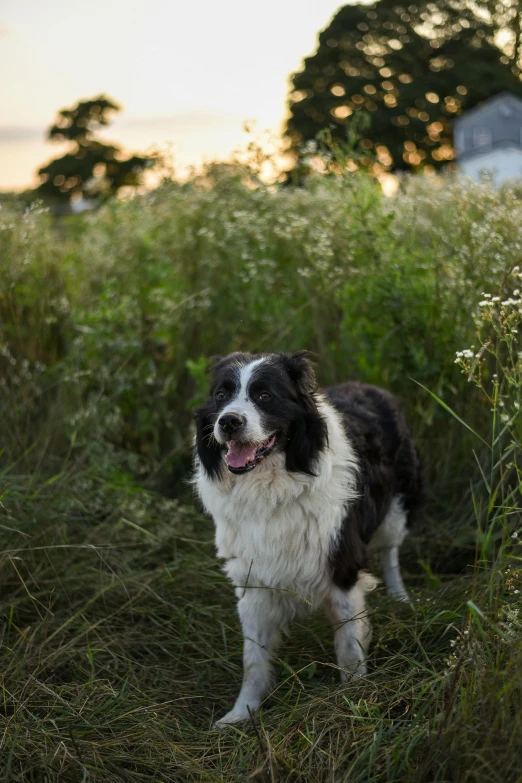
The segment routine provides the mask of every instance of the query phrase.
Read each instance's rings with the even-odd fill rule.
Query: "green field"
[[[149,195],[111,204],[91,215],[53,221],[43,209],[0,200],[0,394],[3,414],[0,457],[1,625],[0,781],[150,781],[461,782],[522,781],[522,524],[520,514],[522,355],[517,329],[522,320],[522,202],[514,192],[449,180],[405,179],[397,196],[390,200],[365,176],[312,178],[302,189],[264,187],[248,169],[215,166],[188,184],[166,183]],[[241,680],[241,638],[232,590],[214,557],[212,523],[202,515],[190,488],[192,408],[204,398],[207,357],[236,350],[314,350],[318,377],[325,384],[354,378],[391,388],[405,405],[426,468],[427,503],[401,557],[414,608],[393,602],[378,589],[370,598],[374,635],[367,678],[340,686],[330,629],[321,616],[297,625],[279,654],[277,687],[253,722],[216,733],[211,724],[232,705]]]

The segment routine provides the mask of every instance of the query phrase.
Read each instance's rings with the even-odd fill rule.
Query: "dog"
[[[371,549],[379,553],[387,591],[401,600],[409,600],[400,574],[398,553],[420,501],[422,482],[419,458],[400,407],[392,395],[378,387],[350,382],[319,391],[307,352],[256,355],[238,352],[214,361],[209,400],[196,411],[195,486],[203,505],[215,522],[217,554],[235,588],[244,639],[242,688],[232,709],[214,724],[219,728],[247,719],[262,703],[272,686],[271,660],[288,625],[306,610],[323,608],[334,626],[334,644],[342,681],[365,674],[371,631],[364,598],[377,582],[367,569]]]

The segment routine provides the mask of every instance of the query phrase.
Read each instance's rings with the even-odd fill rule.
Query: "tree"
[[[361,108],[369,114],[370,121],[360,142],[369,155],[361,163],[374,168],[410,169],[429,165],[436,168],[454,157],[452,142],[452,119],[462,111],[504,90],[522,95],[522,84],[517,63],[520,52],[520,17],[516,0],[498,5],[502,13],[495,13],[495,0],[479,0],[472,4],[465,0],[415,1],[414,5],[402,4],[396,0],[382,0],[371,5],[350,5],[342,7],[319,37],[319,48],[313,56],[305,59],[303,70],[294,75],[286,134],[297,160],[303,143],[316,139],[319,131],[330,128],[333,141],[346,138],[346,127]],[[511,57],[496,45],[499,30],[507,27],[511,38]]]
[[[520,0],[476,0],[478,8],[483,15],[484,13],[497,34],[501,34],[503,41],[502,47],[504,54],[508,58],[508,62],[511,66],[516,68],[519,75],[522,68],[522,5]]]
[[[37,189],[37,193],[54,201],[66,203],[85,197],[100,202],[113,195],[123,186],[135,187],[141,184],[144,170],[156,165],[156,157],[134,155],[127,157],[123,155],[119,147],[101,142],[94,137],[95,132],[101,128],[110,124],[110,114],[120,111],[120,106],[105,96],[100,95],[90,100],[82,101],[72,108],[59,111],[56,123],[50,127],[47,136],[50,141],[71,142],[72,147],[71,151],[40,168],[38,172],[41,182]]]

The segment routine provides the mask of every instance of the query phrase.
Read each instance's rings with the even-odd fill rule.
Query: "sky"
[[[318,32],[326,27],[341,3],[335,0],[180,0],[0,0],[0,190],[23,189],[36,183],[35,170],[65,149],[45,141],[45,130],[54,120],[58,109],[72,106],[79,100],[105,93],[124,108],[103,136],[132,152],[146,152],[155,146],[171,146],[176,170],[181,176],[188,168],[213,159],[225,160],[248,140],[243,128],[245,121],[253,122],[257,131],[280,135],[284,124],[290,76],[316,48]]]

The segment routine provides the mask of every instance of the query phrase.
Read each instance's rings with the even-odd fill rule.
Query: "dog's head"
[[[198,457],[208,475],[215,479],[225,467],[234,474],[250,472],[276,452],[285,452],[286,470],[314,474],[314,464],[327,439],[327,427],[317,408],[315,375],[305,351],[292,354],[278,354],[256,355],[236,353],[216,361],[213,366],[210,398],[204,406],[196,411]]]

